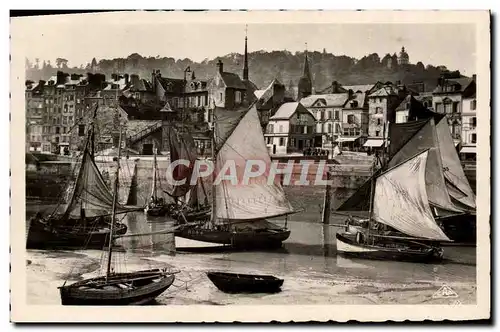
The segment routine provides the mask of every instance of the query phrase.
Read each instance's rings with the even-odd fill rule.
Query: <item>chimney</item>
[[[135,86],[138,86],[139,82],[139,76],[137,74],[134,74],[130,75],[130,83]]]
[[[222,74],[223,72],[223,64],[221,60],[219,59],[217,63],[217,66],[218,72]]]
[[[340,84],[336,81],[333,81],[332,84],[332,93],[338,93],[340,88]]]
[[[476,74],[474,74],[472,75],[472,79],[475,83],[476,81],[476,76],[477,78]]]
[[[191,80],[195,80],[196,78],[195,73],[196,72],[192,71],[191,78]]]

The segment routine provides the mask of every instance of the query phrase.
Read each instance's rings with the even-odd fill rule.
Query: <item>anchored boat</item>
[[[287,225],[280,226],[266,219],[275,217],[286,216],[295,212],[287,198],[278,179],[268,183],[268,177],[264,175],[248,179],[245,183],[243,175],[247,160],[257,160],[264,163],[268,168],[272,163],[267,149],[255,104],[248,109],[229,111],[215,107],[214,114],[212,153],[214,168],[212,180],[212,194],[211,215],[204,213],[202,217],[186,225],[176,232],[176,236],[199,241],[229,245],[234,247],[245,248],[280,247],[285,240],[291,235]],[[236,172],[231,180],[217,180],[217,176],[227,171],[227,163],[234,163]],[[191,174],[192,170],[187,170],[186,174]]]
[[[111,227],[109,236],[111,240],[108,246],[106,275],[82,280],[72,284],[59,287],[62,305],[136,305],[149,303],[166,290],[172,284],[175,279],[175,275],[166,269],[151,269],[126,273],[116,273],[111,269],[114,239],[121,236],[114,233],[114,227],[116,214],[119,179],[121,140],[121,130],[120,133],[116,172],[112,202]],[[139,236],[144,234],[135,234],[130,236]]]

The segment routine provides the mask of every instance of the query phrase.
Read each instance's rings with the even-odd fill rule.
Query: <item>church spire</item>
[[[308,56],[307,43],[305,43],[305,59],[304,68],[303,77],[307,77],[308,79],[312,81],[311,76],[309,65]]]
[[[248,80],[248,60],[247,41],[247,26],[246,24],[245,31],[245,43],[244,60],[243,79],[244,80]]]

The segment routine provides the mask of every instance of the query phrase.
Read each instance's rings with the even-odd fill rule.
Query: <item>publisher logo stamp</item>
[[[449,298],[458,298],[458,294],[450,287],[446,285],[443,285],[440,289],[433,294],[432,298],[436,299]],[[455,302],[461,302],[457,300],[456,300]]]

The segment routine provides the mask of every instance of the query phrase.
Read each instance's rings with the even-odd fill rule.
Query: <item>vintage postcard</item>
[[[484,11],[250,11],[150,12],[130,11],[11,17],[11,319],[15,322],[278,322],[470,320],[490,318],[490,12]]]

